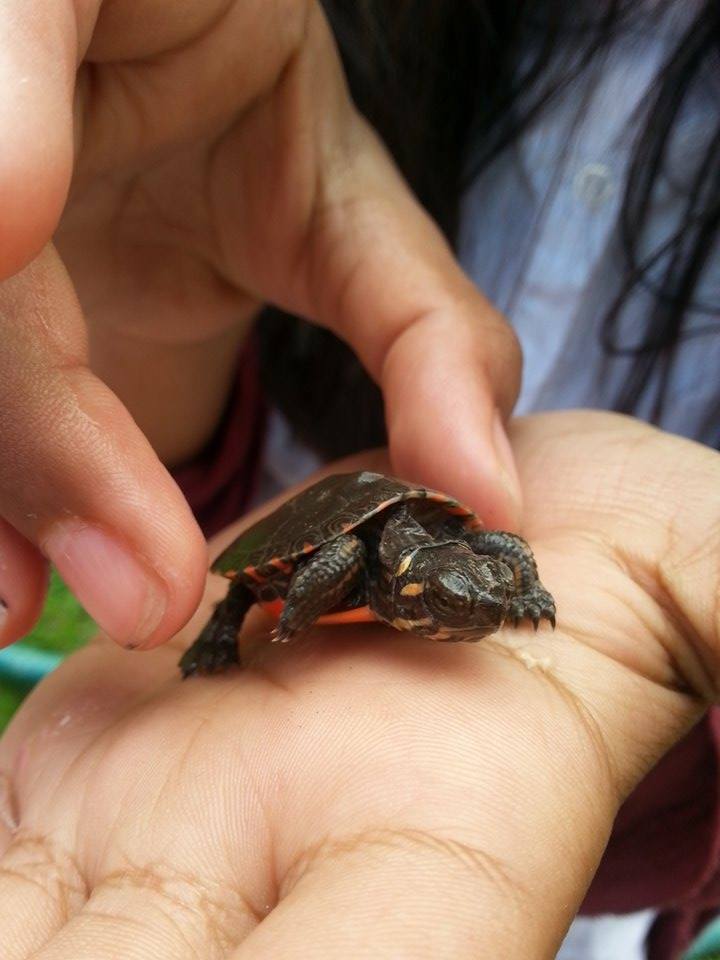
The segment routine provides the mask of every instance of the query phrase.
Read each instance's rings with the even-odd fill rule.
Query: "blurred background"
[[[63,656],[87,642],[96,630],[96,625],[75,600],[55,572],[52,571],[49,593],[42,616],[34,630],[22,641],[0,651],[0,730],[4,729],[23,698],[42,677],[59,663]]]

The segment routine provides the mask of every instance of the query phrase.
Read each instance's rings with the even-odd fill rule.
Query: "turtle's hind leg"
[[[252,592],[244,583],[236,580],[231,584],[224,600],[217,605],[211,617],[196,640],[183,655],[178,663],[184,679],[196,673],[205,674],[220,672],[230,666],[239,662],[237,643],[238,634],[247,611],[257,600]]]

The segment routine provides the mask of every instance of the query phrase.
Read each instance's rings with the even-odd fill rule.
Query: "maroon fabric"
[[[245,512],[252,497],[259,474],[266,417],[265,405],[260,385],[256,339],[251,336],[240,354],[235,381],[224,415],[213,438],[196,458],[172,471],[174,478],[188,501],[205,535],[209,537],[240,517]]]
[[[583,913],[625,913],[649,907],[662,909],[648,939],[648,960],[676,960],[706,920],[720,909],[720,709],[712,712],[649,774],[620,810],[608,848],[582,908]],[[196,459],[173,472],[207,536],[240,517],[250,501],[259,472],[266,415],[259,381],[256,345],[253,338],[241,354],[235,386],[224,417],[213,440]]]
[[[690,943],[717,914],[717,908],[703,912],[690,907],[684,909],[663,911],[658,917],[649,934],[646,944],[649,960],[664,960],[668,958],[675,960],[681,957]]]
[[[594,913],[632,911],[659,904],[675,907],[688,900],[703,906],[720,900],[717,873],[720,860],[720,810],[718,786],[720,731],[720,711],[714,710],[673,748],[636,789],[620,810],[609,846],[584,905],[585,911]]]
[[[619,811],[610,842],[582,909],[583,913],[623,913],[650,907],[662,909],[648,940],[648,960],[676,960],[709,916],[720,911],[720,709],[714,709],[651,771]]]

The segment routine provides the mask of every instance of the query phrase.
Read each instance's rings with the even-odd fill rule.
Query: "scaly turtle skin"
[[[217,672],[239,661],[237,637],[247,610],[256,602],[272,610],[282,608],[274,639],[285,643],[317,622],[375,620],[437,640],[478,640],[499,629],[508,618],[516,625],[527,616],[537,627],[541,617],[555,624],[555,603],[539,580],[533,555],[527,543],[515,534],[484,530],[475,513],[447,495],[375,473],[365,472],[331,475],[306,489],[240,535],[217,559],[211,569],[231,579],[230,589],[199,636],[179,662],[183,675]]]

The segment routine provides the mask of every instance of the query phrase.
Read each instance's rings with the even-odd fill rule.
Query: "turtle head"
[[[403,577],[404,583],[396,588],[396,618],[393,625],[401,629],[408,629],[437,640],[478,640],[498,630],[506,618],[512,583],[512,574],[506,564],[488,557],[476,556],[465,544],[453,543],[417,550]],[[397,608],[404,600],[412,602],[413,608],[406,602],[401,612]]]

